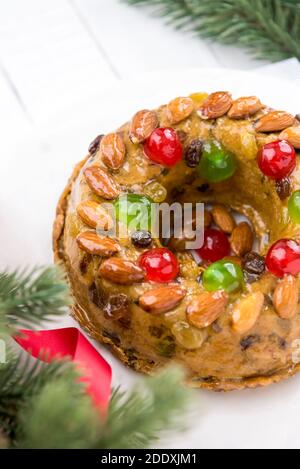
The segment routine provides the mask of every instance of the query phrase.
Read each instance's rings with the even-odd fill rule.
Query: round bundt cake
[[[298,372],[297,347],[300,337],[299,280],[300,266],[300,167],[297,152],[300,147],[300,120],[292,114],[267,107],[255,96],[233,99],[229,92],[217,92],[212,94],[197,93],[187,97],[180,97],[154,111],[143,110],[134,115],[131,121],[113,133],[98,136],[89,147],[89,154],[76,168],[59,202],[54,227],[54,248],[56,262],[64,266],[74,298],[73,315],[92,337],[111,346],[113,352],[127,365],[145,373],[151,373],[173,360],[186,368],[189,383],[194,386],[224,391],[271,384]],[[198,249],[187,249],[187,236],[176,237],[172,231],[167,238],[151,230],[151,204],[206,204],[200,219],[204,226],[203,243]],[[128,228],[126,236],[111,232],[114,221],[108,205],[113,207],[116,220]],[[199,215],[194,211],[193,225]]]

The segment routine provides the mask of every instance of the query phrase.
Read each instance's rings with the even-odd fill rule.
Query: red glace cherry
[[[296,164],[296,153],[294,148],[291,144],[284,140],[278,141],[269,143],[263,146],[261,150],[258,153],[258,163],[259,167],[263,174],[273,179],[278,180],[282,179],[290,175],[295,168]]]
[[[145,141],[144,146],[144,151],[148,158],[156,163],[169,167],[173,166],[180,161],[183,157],[183,148],[177,133],[174,129],[170,128],[156,128],[152,133],[149,138]]]
[[[289,239],[281,239],[271,246],[266,257],[266,265],[268,270],[273,274],[279,277],[283,277],[285,274],[289,274],[296,275],[300,272],[300,246],[295,240]]]
[[[204,235],[204,243],[202,247],[197,250],[198,253],[204,261],[211,262],[215,262],[222,259],[227,256],[229,256],[231,251],[230,244],[227,237],[225,233],[216,229],[209,228],[205,230]]]
[[[157,248],[147,251],[141,255],[139,259],[139,263],[140,267],[146,271],[146,280],[156,282],[163,283],[167,283],[172,281],[178,276],[179,272],[179,264],[176,257],[170,250],[163,248]]]

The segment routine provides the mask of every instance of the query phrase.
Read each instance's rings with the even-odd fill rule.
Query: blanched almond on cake
[[[263,308],[264,302],[264,296],[262,292],[256,292],[247,295],[236,303],[233,309],[232,316],[232,327],[235,332],[242,335],[246,333],[253,328],[257,321],[260,315]]]
[[[255,96],[252,96],[248,97],[242,97],[234,101],[228,113],[229,118],[237,119],[244,118],[252,115],[259,111],[263,106],[260,100]]]
[[[102,197],[108,200],[114,199],[120,194],[115,183],[109,174],[98,166],[94,165],[85,169],[84,175],[89,186],[93,192]]]
[[[132,142],[136,144],[141,143],[149,137],[153,131],[157,128],[159,123],[157,113],[153,111],[147,110],[141,110],[135,114],[131,122],[130,133],[130,138]]]
[[[98,236],[95,232],[87,231],[78,235],[76,239],[77,243],[81,249],[93,255],[98,255],[102,257],[110,257],[114,254],[120,251],[120,246],[118,242],[110,238],[106,237],[102,237]]]
[[[279,134],[279,139],[282,140],[286,140],[293,146],[297,149],[300,149],[300,126],[296,127],[290,127],[281,132],[280,136]]]
[[[298,310],[299,290],[297,279],[291,275],[288,275],[281,280],[277,285],[274,292],[273,298],[273,302],[275,309],[279,316],[283,319],[292,319],[296,315]]]
[[[224,115],[228,112],[232,105],[232,98],[230,93],[226,92],[216,92],[209,95],[208,98],[204,102],[201,107],[197,112],[199,116],[203,119],[215,119]]]
[[[114,283],[122,285],[130,285],[144,281],[145,274],[143,270],[131,261],[124,260],[120,258],[110,258],[102,263],[99,269],[99,276]]]
[[[292,115],[284,111],[272,111],[267,114],[261,117],[255,124],[255,130],[259,132],[274,132],[281,131],[293,125],[295,121],[295,117]]]
[[[228,303],[228,295],[224,290],[220,290],[215,292],[204,292],[194,297],[190,303],[187,309],[187,319],[189,323],[195,327],[199,328],[203,328],[207,327],[217,320],[224,311]]]
[[[77,207],[77,212],[80,217],[85,224],[92,228],[96,228],[106,231],[112,228],[113,224],[113,221],[109,214],[107,213],[101,205],[94,201],[87,200],[80,203]]]
[[[194,103],[192,99],[187,97],[178,97],[170,102],[167,106],[167,114],[169,121],[170,119],[171,124],[176,124],[180,122],[190,116],[194,109]]]
[[[165,287],[156,288],[145,293],[141,296],[139,300],[139,304],[144,310],[153,314],[161,314],[166,313],[170,311],[175,308],[181,302],[185,295],[186,291],[183,287],[179,286],[167,286]]]
[[[126,148],[123,139],[120,134],[116,133],[110,133],[103,137],[101,141],[100,148],[100,152],[102,157],[102,161],[111,169],[116,170],[120,168],[123,164],[126,153]]]
[[[228,234],[231,234],[234,229],[236,225],[235,219],[234,218],[225,206],[221,205],[214,205],[211,212],[214,221],[217,226],[223,231]]]
[[[254,236],[253,231],[250,226],[247,222],[241,222],[236,226],[232,232],[230,240],[231,247],[234,253],[238,256],[242,256],[252,250],[254,240]]]

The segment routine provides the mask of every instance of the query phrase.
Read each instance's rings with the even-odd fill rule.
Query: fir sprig
[[[0,273],[0,333],[7,326],[13,328],[32,327],[41,324],[42,321],[49,320],[58,315],[64,314],[66,306],[71,303],[67,283],[63,280],[62,275],[58,268],[52,267],[42,269],[35,269],[30,271],[14,272],[10,273],[6,272]]]
[[[191,401],[192,393],[182,386],[183,374],[176,368],[167,370],[152,378],[141,379],[132,391],[126,393],[119,388],[114,391],[110,404],[107,420],[102,420],[85,391],[83,384],[78,381],[78,376],[71,363],[55,362],[48,364],[24,362],[10,352],[6,365],[0,365],[0,436],[0,449],[1,444],[19,448],[93,448],[106,449],[123,448],[146,448],[157,440],[162,431],[179,429],[182,425],[183,414]]]
[[[0,363],[0,447],[35,448],[128,448],[147,447],[158,438],[161,431],[176,428],[190,399],[190,392],[183,388],[181,384],[183,376],[178,370],[171,370],[155,377],[142,380],[131,392],[125,393],[119,389],[115,391],[111,401],[107,420],[101,419],[90,398],[85,391],[84,385],[78,381],[78,375],[72,363],[62,361],[46,364],[16,355],[9,345],[9,335],[15,333],[15,328],[25,326],[30,328],[56,315],[64,314],[66,306],[69,302],[68,288],[59,271],[54,267],[25,273],[0,273],[0,319],[2,326],[1,332],[9,332],[4,337],[7,342],[5,363]]]
[[[181,383],[183,375],[176,368],[165,372],[153,378],[142,380],[132,392],[125,393],[118,389],[114,392],[110,405],[108,417],[106,421],[100,418],[97,410],[92,405],[81,384],[74,382],[74,374],[65,372],[57,377],[57,369],[53,374],[52,380],[49,376],[37,394],[29,396],[20,408],[18,429],[14,443],[17,448],[63,448],[67,449],[82,448],[106,449],[121,448],[146,448],[157,439],[161,431],[177,429],[191,396],[190,392],[183,388]]]
[[[45,364],[38,361],[32,363],[29,358],[25,359],[20,355],[15,354],[7,344],[6,361],[7,362],[0,364],[0,430],[13,442],[16,437],[17,428],[19,427],[19,414],[21,410],[31,398],[35,398],[43,388],[47,382],[52,381],[56,379],[63,374],[65,378],[72,377],[73,385],[75,373],[71,365],[63,362],[53,362],[50,364]]]
[[[154,13],[167,18],[168,22],[176,27],[194,31],[200,36],[218,41],[225,44],[233,44],[244,47],[250,51],[258,58],[262,58],[272,61],[281,60],[290,57],[297,57],[300,61],[300,2],[296,0],[121,0],[133,5],[155,6]]]
[[[39,392],[28,397],[20,408],[18,423],[18,429],[14,443],[17,448],[31,448],[80,449],[93,448],[98,438],[101,434],[103,425],[98,412],[92,405],[89,397],[86,393],[85,395],[83,385],[75,381],[76,375],[70,366],[61,374],[53,373],[52,378],[48,377],[40,387]]]
[[[155,377],[146,379],[139,383],[135,389],[128,394],[123,393],[120,389],[116,390],[111,399],[107,430],[102,441],[103,448],[144,448],[157,439],[160,432],[164,429],[178,429],[182,420],[182,414],[191,398],[191,393],[186,390],[182,385],[183,375],[181,371],[175,368],[163,372],[159,375]]]

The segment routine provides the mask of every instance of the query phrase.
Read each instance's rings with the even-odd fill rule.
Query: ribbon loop
[[[108,408],[111,392],[111,386],[112,374],[111,367],[101,355],[77,328],[64,328],[62,329],[38,331],[21,330],[19,335],[15,337],[15,341],[26,351],[34,357],[48,363],[52,361],[67,358],[75,363],[81,376],[80,380],[88,385],[86,389],[93,401],[102,413],[106,413]]]

